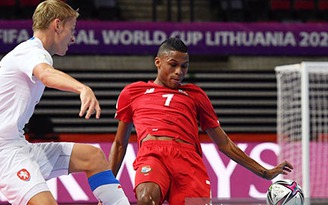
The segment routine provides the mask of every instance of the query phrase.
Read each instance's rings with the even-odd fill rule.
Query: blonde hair
[[[67,4],[62,0],[47,0],[40,3],[35,10],[33,15],[32,18],[33,22],[33,26],[32,27],[33,31],[47,29],[50,24],[53,20],[58,18],[60,20],[65,24],[65,23],[73,18],[77,18],[79,15],[78,10],[75,10]]]

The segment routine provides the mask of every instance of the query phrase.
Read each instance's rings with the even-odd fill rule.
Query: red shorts
[[[170,205],[180,205],[185,204],[185,198],[210,198],[210,184],[208,175],[201,156],[196,151],[195,147],[189,144],[172,141],[150,140],[142,143],[134,163],[134,169],[136,170],[135,187],[144,182],[153,182],[159,185],[162,195],[161,202],[168,201]]]

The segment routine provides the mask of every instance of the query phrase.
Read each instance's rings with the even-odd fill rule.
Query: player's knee
[[[155,205],[159,204],[152,196],[146,193],[145,193],[138,195],[137,204],[138,205]]]
[[[57,203],[50,192],[46,191],[44,192],[42,192],[37,194],[32,197],[31,198],[28,202],[27,205],[41,205],[45,204],[50,205],[57,205]]]
[[[87,176],[92,176],[92,175],[109,169],[109,163],[105,155],[101,149],[97,147],[91,145],[83,144],[75,144],[73,148],[72,154],[71,156],[69,168],[70,172],[82,172],[80,171],[86,172]]]
[[[89,156],[88,163],[89,170],[98,170],[102,171],[108,169],[108,162],[105,155],[101,149],[96,147],[92,147],[90,151],[88,152],[91,153],[87,156]]]
[[[26,204],[28,205],[41,205],[45,204],[50,205],[58,205],[57,202],[53,201],[48,200],[50,201],[47,202],[43,201],[44,202],[36,201],[31,202],[33,201],[31,201]]]

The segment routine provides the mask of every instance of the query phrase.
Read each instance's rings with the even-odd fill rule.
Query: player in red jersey
[[[202,154],[200,142],[198,135],[199,127],[207,133],[222,152],[235,161],[259,176],[270,180],[280,174],[286,174],[293,169],[292,165],[286,161],[281,163],[272,169],[266,169],[247,155],[233,143],[220,126],[217,116],[209,99],[204,91],[196,85],[190,84],[182,84],[183,79],[187,73],[189,65],[188,48],[179,38],[169,38],[160,45],[155,62],[158,73],[155,81],[143,82],[136,82],[126,86],[121,92],[117,102],[117,109],[115,117],[119,120],[116,136],[111,149],[109,160],[112,171],[116,176],[124,157],[133,125],[135,126],[139,147],[137,157],[133,165],[136,171],[135,190],[138,204],[161,204],[166,200],[172,205],[183,205],[186,198],[211,198],[209,178],[202,160]]]

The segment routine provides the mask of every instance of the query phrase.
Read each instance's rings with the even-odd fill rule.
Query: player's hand
[[[81,106],[80,112],[79,115],[81,117],[85,115],[85,119],[89,119],[91,116],[91,115],[95,113],[96,115],[94,116],[98,119],[100,118],[101,110],[99,103],[94,93],[90,87],[86,86],[83,88],[80,94]]]
[[[274,178],[280,174],[286,175],[292,171],[293,169],[293,167],[289,162],[285,161],[281,163],[272,169],[268,170],[265,175],[266,176],[262,176],[265,178],[270,180]]]

